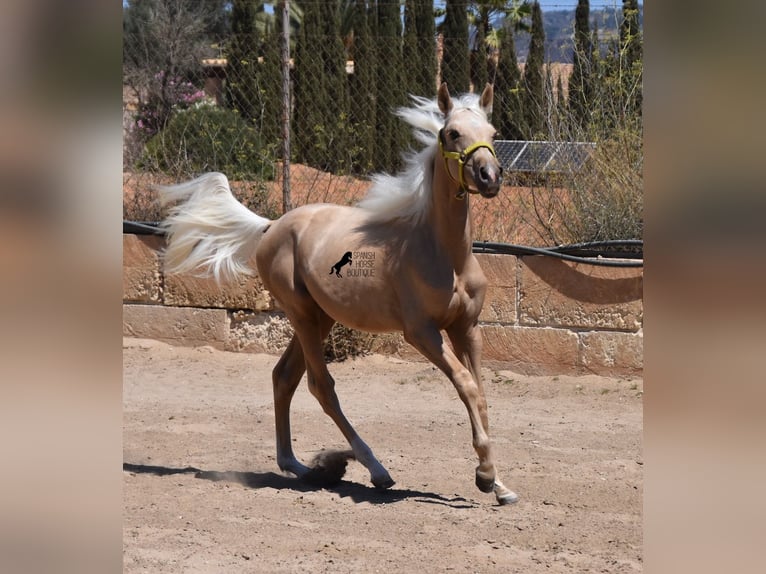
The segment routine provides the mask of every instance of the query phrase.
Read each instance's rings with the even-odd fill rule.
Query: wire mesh
[[[276,218],[288,207],[320,202],[353,204],[365,195],[373,172],[399,170],[402,154],[417,145],[403,122],[392,115],[394,108],[407,104],[409,93],[432,98],[445,72],[440,68],[448,30],[436,28],[433,3],[420,0],[341,0],[288,1],[284,20],[284,2],[233,1],[147,0],[124,3],[123,69],[124,219],[143,221],[158,221],[163,215],[152,200],[152,185],[189,179],[209,170],[226,173],[239,200],[262,215]],[[540,154],[549,149],[532,142],[507,175],[503,191],[493,200],[473,200],[474,236],[476,240],[543,245],[602,239],[597,232],[584,235],[572,219],[578,217],[573,208],[596,204],[576,195],[584,192],[569,180],[539,174]],[[477,69],[488,67],[493,78],[498,53],[474,48],[465,56],[472,82],[482,76]],[[557,154],[550,167],[563,174],[573,162],[582,169],[583,156],[572,152]],[[554,112],[556,78],[550,77],[546,113]],[[571,72],[571,64],[549,68],[566,80]],[[641,236],[640,222],[620,238]],[[633,211],[624,217],[635,219]]]

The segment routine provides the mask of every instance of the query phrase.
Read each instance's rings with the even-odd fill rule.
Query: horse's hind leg
[[[277,463],[280,469],[302,478],[310,469],[299,462],[293,453],[291,441],[290,416],[290,404],[296,389],[306,369],[302,351],[299,340],[294,336],[272,372],[275,416],[277,456]]]
[[[388,472],[375,457],[372,451],[360,437],[342,412],[339,401],[334,389],[335,383],[326,366],[323,354],[323,341],[333,324],[333,320],[317,307],[313,320],[292,321],[301,345],[308,372],[309,390],[319,402],[323,410],[336,424],[352,448],[355,458],[369,470],[372,483],[379,488],[390,488],[394,483]]]

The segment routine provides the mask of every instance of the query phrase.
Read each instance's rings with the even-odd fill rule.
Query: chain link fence
[[[287,208],[318,202],[352,204],[362,198],[369,186],[369,176],[376,171],[395,172],[400,166],[401,154],[414,145],[406,126],[391,113],[396,107],[407,104],[409,94],[433,97],[444,74],[441,65],[445,32],[437,29],[433,3],[418,1],[319,0],[271,4],[249,0],[143,0],[124,3],[123,129],[124,153],[124,219],[157,222],[163,215],[154,203],[153,185],[189,179],[209,170],[226,174],[238,199],[259,214],[275,219]],[[567,221],[578,202],[587,204],[587,200],[570,194],[576,187],[568,178],[509,173],[502,193],[492,200],[475,200],[473,206],[475,240],[546,245],[603,237],[585,237]],[[553,87],[567,81],[571,66],[560,64],[548,68],[559,77],[549,79],[552,102],[557,96]],[[476,53],[465,56],[474,81],[477,77]],[[494,73],[492,52],[479,60]],[[626,183],[640,191],[641,180]],[[640,229],[631,229],[630,237],[640,236]],[[600,176],[591,172],[589,186]]]

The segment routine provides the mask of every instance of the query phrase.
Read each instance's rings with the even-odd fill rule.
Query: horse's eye
[[[460,138],[460,133],[457,131],[453,129],[449,130],[448,129],[448,134],[451,140],[456,140]]]

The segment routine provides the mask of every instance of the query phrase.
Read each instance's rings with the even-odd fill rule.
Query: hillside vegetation
[[[575,17],[575,10],[566,10],[543,11],[543,26],[545,33],[545,53],[546,61],[554,62],[573,63],[573,28]],[[590,15],[590,24],[591,30],[597,28],[599,32],[599,37],[602,43],[619,36],[619,27],[622,16],[621,8],[617,6],[616,8],[592,9]],[[526,33],[518,32],[515,42],[519,62],[525,62],[529,51],[530,35]],[[639,6],[639,24],[643,30],[643,5]]]

